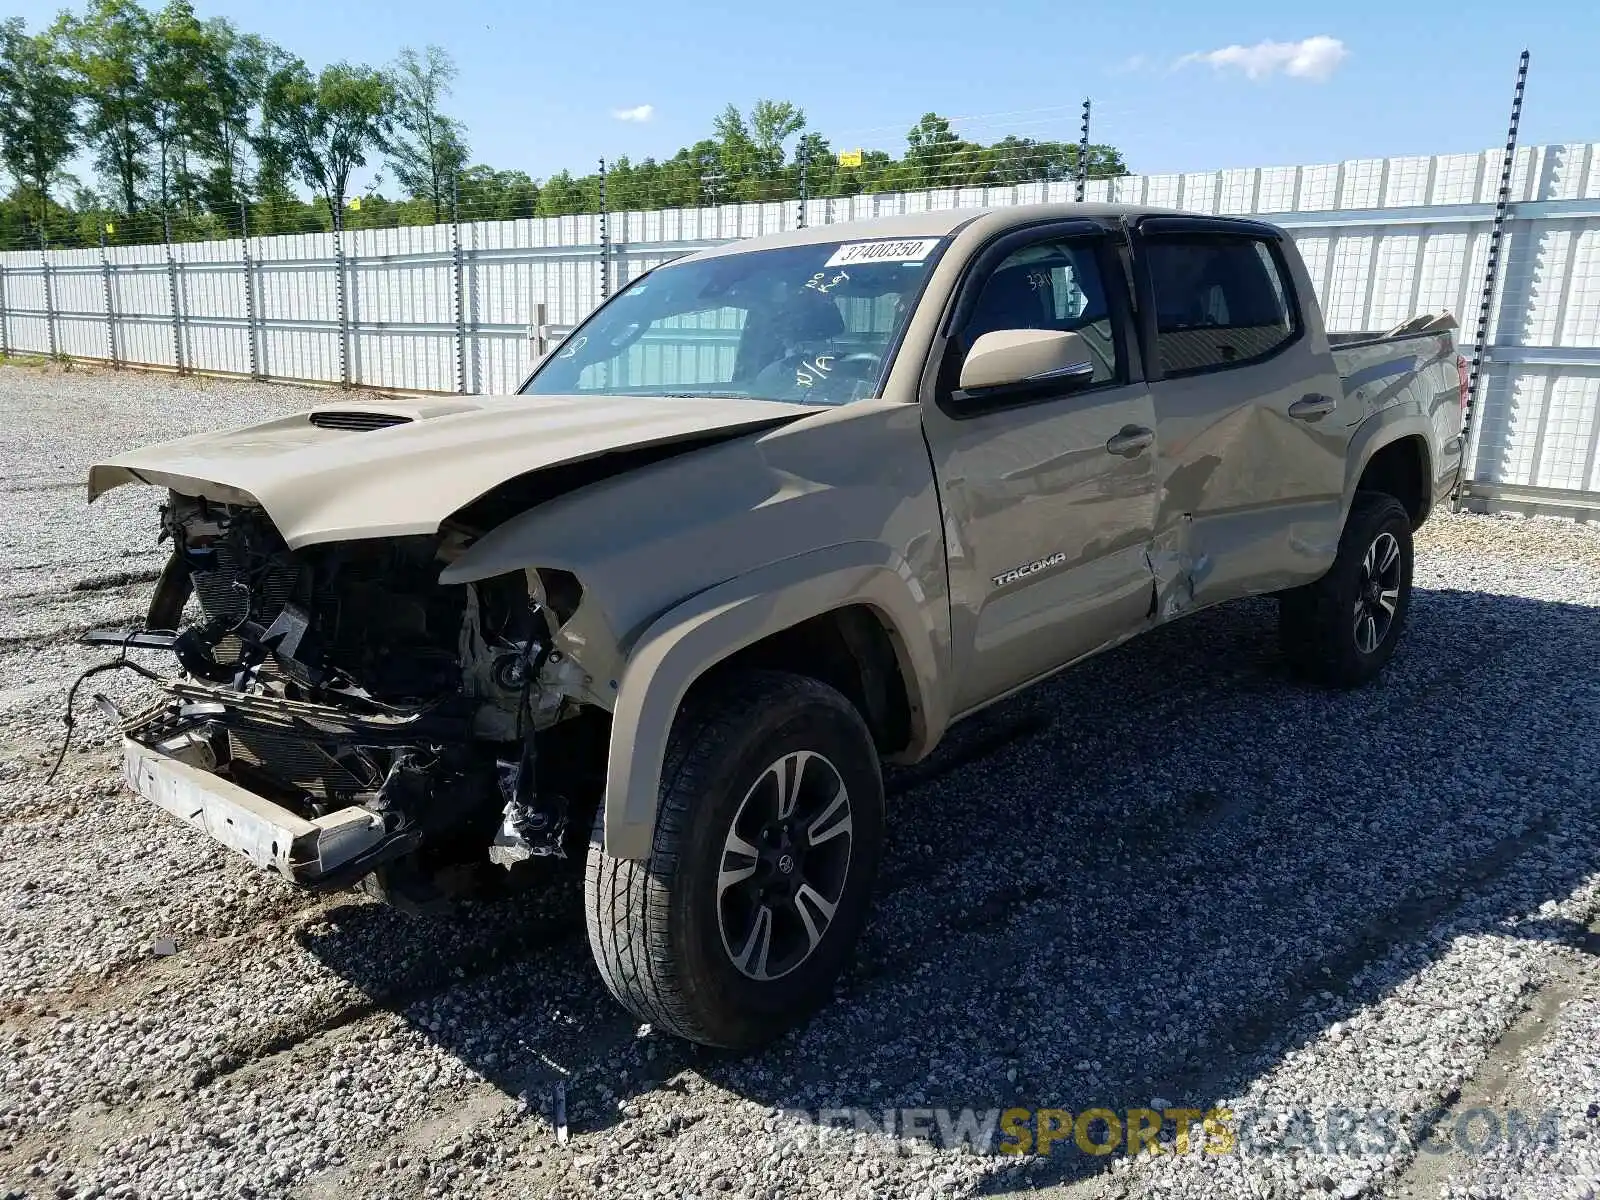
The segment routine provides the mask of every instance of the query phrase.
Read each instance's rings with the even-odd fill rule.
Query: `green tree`
[[[1120,151],[1109,145],[1091,144],[1087,158],[1087,178],[1113,178],[1123,176],[1130,173]],[[1076,169],[1077,151],[1074,146],[1072,157],[1073,168]]]
[[[717,168],[733,199],[758,200],[775,198],[784,192],[785,141],[804,128],[804,112],[790,102],[761,99],[753,106],[748,118],[731,103],[714,119],[713,126]]]
[[[937,186],[960,142],[947,119],[929,111],[907,134],[907,151],[904,157],[904,163],[918,187]]]
[[[253,192],[267,211],[299,203],[293,189],[296,168],[286,135],[277,120],[274,99],[280,77],[291,70],[299,60],[271,43],[264,43],[263,77],[251,127],[245,141],[255,157]]]
[[[211,81],[219,72],[214,63],[215,49],[189,0],[172,0],[155,16],[148,69],[148,117],[155,159],[156,197],[163,212],[177,205],[187,216],[194,208],[200,190],[194,157],[197,132],[207,124]]]
[[[714,176],[720,173],[722,185],[732,190],[735,197],[741,198],[746,182],[754,176],[756,167],[756,147],[745,118],[735,105],[730,103],[713,121],[715,152],[715,165],[707,174]]]
[[[204,202],[211,211],[225,213],[230,220],[237,205],[246,198],[252,130],[263,103],[267,80],[275,64],[287,57],[281,49],[255,34],[242,34],[226,19],[215,18],[204,23],[207,46],[204,62],[207,76],[206,92],[195,112],[200,124],[193,132],[194,145],[211,166],[201,188]]]
[[[799,176],[803,168],[807,193],[810,197],[817,198],[842,194],[837,191],[837,176],[840,169],[835,155],[828,140],[820,133],[812,132],[803,135],[796,147],[793,191],[798,195],[799,187]]]
[[[569,172],[564,170],[549,178],[539,189],[537,213],[541,216],[555,216],[598,211],[598,176],[575,177]]]
[[[334,228],[343,228],[343,210],[351,173],[367,162],[367,154],[383,146],[392,109],[392,90],[386,75],[372,68],[340,62],[326,68],[314,78],[302,61],[296,58],[274,72],[268,82],[265,103],[265,119],[272,132],[273,153],[281,153],[302,178],[328,205]]]
[[[508,220],[535,216],[538,211],[541,189],[525,172],[514,170],[499,171],[479,163],[465,169],[460,173],[460,190],[463,215],[476,220]]]
[[[786,155],[784,143],[805,127],[804,111],[790,102],[759,99],[752,109],[749,123],[750,135],[754,150],[754,167],[757,177],[757,193],[751,199],[769,199],[785,191],[783,176]]]
[[[650,189],[653,161],[647,159],[648,167],[643,163],[636,166],[624,155],[609,163],[607,174],[607,204],[614,211],[625,211],[648,207],[650,203]]]
[[[839,166],[834,176],[832,187],[832,194],[843,196],[892,190],[893,175],[899,168],[890,155],[880,150],[863,150],[861,163],[856,166]]]
[[[393,91],[392,132],[385,145],[388,161],[400,186],[411,196],[431,201],[435,223],[442,219],[443,208],[451,196],[452,182],[469,157],[463,124],[441,112],[441,103],[449,96],[458,69],[446,51],[430,44],[421,54],[410,48],[403,48],[389,76]]]
[[[41,225],[50,214],[50,190],[62,177],[62,168],[76,150],[77,123],[73,85],[53,34],[29,35],[21,18],[11,18],[0,24],[0,160],[19,182],[24,207],[30,207]]]
[[[724,160],[724,143],[718,139],[703,139],[684,151],[674,161],[682,160],[682,185],[691,198],[686,203],[693,206],[714,205],[732,199],[730,172]]]
[[[907,152],[902,162],[904,170],[895,185],[906,188],[926,188],[964,186],[982,182],[982,148],[958,137],[948,119],[930,111],[907,133]]]
[[[1007,136],[984,150],[981,157],[985,183],[999,185],[1068,179],[1073,176],[1077,152],[1076,148],[1066,143]]]
[[[147,79],[155,31],[149,13],[132,0],[90,0],[82,17],[63,12],[56,26],[62,36],[65,60],[72,73],[76,91],[85,104],[84,134],[94,150],[95,165],[109,185],[123,214],[133,214],[140,206],[140,191],[149,174],[148,138],[151,101]]]

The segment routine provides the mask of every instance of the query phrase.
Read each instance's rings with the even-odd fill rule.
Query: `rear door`
[[[952,598],[952,631],[957,714],[1145,627],[1150,608],[1151,580],[1146,554],[1156,508],[1154,413],[1130,331],[1125,278],[1102,229],[1082,221],[1035,227],[1007,236],[979,254],[959,290],[935,351],[936,374],[925,390],[924,423],[943,503]],[[1088,345],[1095,372],[1088,385],[1042,384],[1026,392],[977,403],[955,396],[961,363],[979,335],[1002,329],[1048,329],[1077,332]]]
[[[1315,301],[1298,255],[1283,245],[1278,230],[1251,222],[1158,216],[1138,222],[1134,251],[1142,330],[1160,446],[1160,504],[1154,560],[1162,618],[1188,607],[1300,584],[1320,576],[1332,561],[1339,535],[1348,430],[1341,382],[1314,308]]]

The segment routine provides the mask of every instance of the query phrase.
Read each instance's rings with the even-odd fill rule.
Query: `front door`
[[[1130,363],[1126,294],[1120,267],[1103,233],[1071,233],[1058,229],[1014,234],[980,258],[958,301],[937,382],[925,406],[925,426],[943,503],[950,572],[957,715],[1143,628],[1151,609],[1152,577],[1146,554],[1156,513],[1155,416],[1149,392]],[[973,405],[954,393],[961,361],[979,335],[1004,328],[1077,331],[1091,349],[1095,372],[1090,383]]]

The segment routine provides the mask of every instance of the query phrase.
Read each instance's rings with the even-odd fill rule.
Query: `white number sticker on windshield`
[[[938,244],[939,238],[920,239],[881,240],[840,245],[832,255],[823,265],[827,268],[877,262],[891,262],[902,263],[923,261]]]

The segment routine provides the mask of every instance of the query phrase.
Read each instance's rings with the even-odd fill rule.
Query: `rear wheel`
[[[1313,680],[1337,687],[1357,687],[1373,678],[1391,658],[1405,626],[1411,590],[1413,562],[1412,528],[1409,515],[1400,501],[1381,493],[1361,492],[1355,498],[1333,566],[1321,580],[1280,596],[1280,642],[1292,669]]]
[[[639,1018],[694,1042],[737,1049],[755,1047],[777,1036],[827,1000],[865,921],[882,840],[883,796],[876,751],[862,717],[841,694],[813,679],[779,672],[751,671],[723,677],[684,705],[668,742],[653,849],[647,863],[613,858],[603,851],[603,814],[595,822],[585,878],[590,943],[602,976],[617,999]]]

